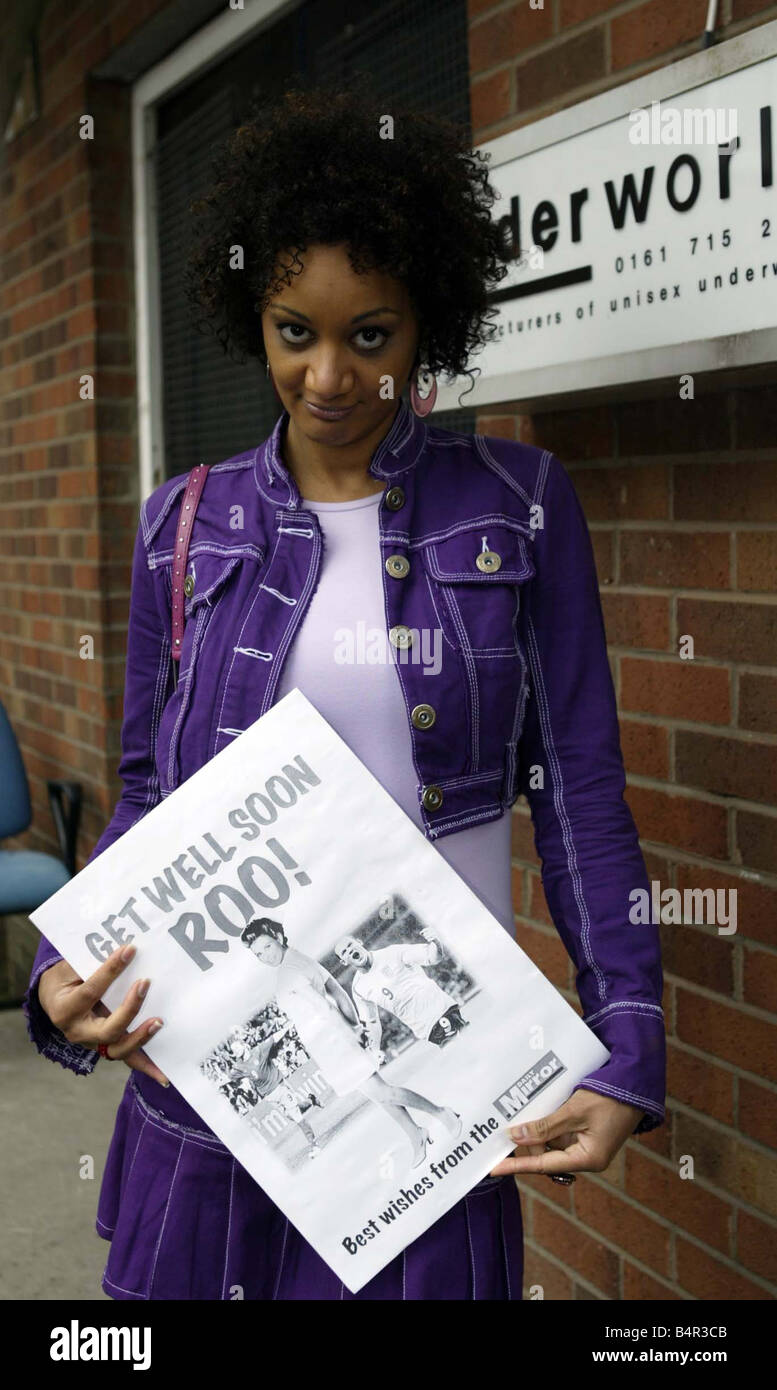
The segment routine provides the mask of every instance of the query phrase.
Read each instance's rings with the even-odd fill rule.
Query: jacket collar
[[[404,399],[400,397],[397,410],[387,433],[376,447],[367,470],[372,478],[390,480],[414,468],[425,447],[427,431],[425,422],[414,413]],[[296,481],[283,462],[282,443],[289,415],[284,408],[270,435],[256,451],[254,473],[257,487],[269,500],[278,505],[297,507],[303,504]]]

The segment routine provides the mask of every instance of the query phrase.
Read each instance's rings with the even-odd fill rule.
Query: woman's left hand
[[[518,1122],[509,1128],[509,1134],[516,1144],[515,1156],[509,1156],[499,1162],[491,1172],[491,1176],[525,1173],[563,1174],[583,1171],[600,1172],[606,1169],[646,1112],[638,1107],[581,1088],[556,1110],[534,1121]],[[545,1144],[551,1144],[551,1149],[546,1150]]]

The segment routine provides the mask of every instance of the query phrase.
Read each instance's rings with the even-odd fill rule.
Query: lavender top
[[[404,658],[387,642],[378,529],[378,512],[382,493],[355,500],[332,503],[304,499],[305,508],[316,512],[325,538],[321,577],[282,672],[277,699],[298,687],[418,827],[423,828],[405,704],[394,661]],[[433,845],[507,930],[514,934],[510,865],[510,814],[499,819],[463,829]],[[430,672],[429,685],[441,659],[442,632],[432,629],[422,634],[415,655]]]

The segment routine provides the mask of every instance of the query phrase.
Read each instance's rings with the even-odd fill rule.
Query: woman
[[[665,1051],[658,928],[630,923],[631,893],[649,888],[634,821],[626,804],[617,716],[590,536],[569,476],[551,452],[502,439],[452,434],[424,422],[435,372],[464,373],[470,352],[490,337],[489,295],[503,268],[486,169],[455,127],[395,108],[391,119],[365,95],[294,92],[237,131],[222,155],[191,265],[192,298],[224,347],[265,361],[283,410],[267,441],[210,468],[191,535],[193,565],[177,685],[171,671],[171,572],[184,476],[166,481],[143,504],[134,557],[120,772],[125,789],[93,858],[296,685],[302,690],[509,932],[513,933],[509,809],[522,793],[530,805],[548,907],[573,963],[583,1016],[611,1053],[552,1114],[513,1132],[517,1151],[355,1295],[363,1299],[521,1299],[522,1229],[515,1174],[602,1171],[629,1136],[664,1120]],[[146,980],[111,1015],[97,1001],[125,966],[125,946],[82,983],[45,938],[40,944],[26,1001],[31,1035],[45,1055],[85,1074],[101,1054],[130,1067],[101,1191],[97,1230],[112,1242],[102,1287],[115,1298],[227,1298],[236,1284],[249,1299],[341,1299],[350,1294],[142,1051],[157,1019],[132,1029]],[[378,662],[360,640],[365,631],[387,633],[394,660]],[[351,660],[342,661],[342,631],[354,637]]]
[[[449,1107],[441,1106],[410,1089],[389,1084],[378,1073],[378,1063],[374,1053],[360,1047],[356,1033],[360,1021],[354,1005],[343,988],[319,962],[289,945],[282,924],[263,918],[248,924],[240,937],[258,960],[278,971],[274,995],[279,1006],[292,1020],[304,1047],[320,1067],[333,1090],[341,1096],[358,1090],[383,1108],[405,1134],[410,1144],[410,1168],[418,1167],[424,1161],[431,1138],[428,1130],[417,1125],[407,1108],[414,1107],[437,1118],[451,1137],[457,1137],[461,1129],[461,1118]]]

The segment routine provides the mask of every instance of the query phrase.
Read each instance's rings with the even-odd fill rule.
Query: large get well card
[[[134,942],[137,954],[103,998],[109,1008],[118,1007],[134,978],[149,977],[152,985],[133,1025],[157,1015],[165,1024],[144,1050],[353,1293],[359,1289],[489,1173],[513,1148],[506,1126],[556,1109],[580,1079],[603,1064],[610,1053],[300,691],[294,689],[30,915],[32,920],[83,978],[121,943]]]

